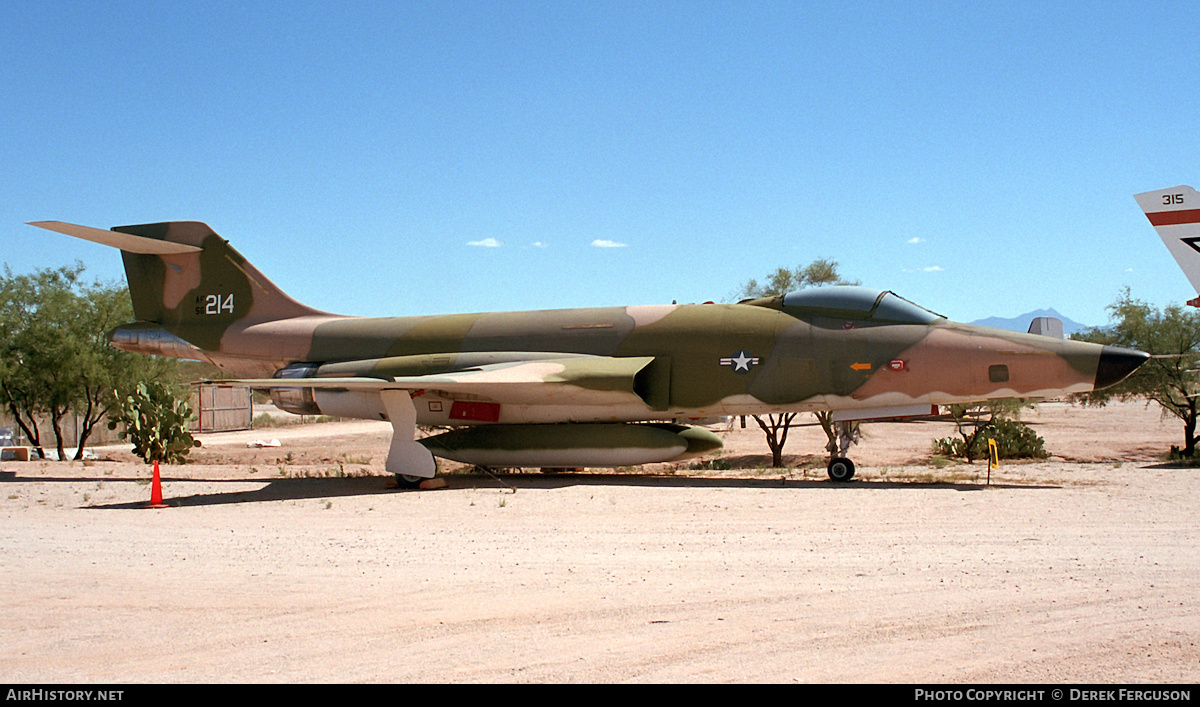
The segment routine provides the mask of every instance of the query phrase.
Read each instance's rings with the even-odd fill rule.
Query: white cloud
[[[540,241],[537,241],[530,244],[534,247],[540,248],[544,248],[548,246],[544,243]]]
[[[936,266],[930,266],[922,269],[925,272],[939,272],[944,271],[944,268],[934,265]]]
[[[597,239],[592,241],[591,246],[601,248],[616,248],[627,247],[627,244],[605,239]]]
[[[490,237],[485,239],[477,241],[471,241],[466,244],[472,246],[495,248],[503,246],[503,242],[502,242]]]
[[[916,244],[924,242],[926,240],[918,237],[914,237],[905,242],[909,244]]]

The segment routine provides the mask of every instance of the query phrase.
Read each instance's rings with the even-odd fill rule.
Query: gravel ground
[[[415,493],[390,490],[382,468],[390,428],[384,423],[332,423],[206,436],[193,464],[163,468],[166,510],[145,510],[149,472],[122,448],[98,449],[98,462],[0,463],[0,598],[0,679],[9,682],[964,682],[1193,683],[1200,678],[1198,471],[1162,463],[1160,453],[1181,436],[1179,425],[1138,404],[1096,410],[1049,403],[1026,415],[1055,456],[1044,462],[1003,465],[988,484],[985,466],[931,463],[928,442],[953,431],[947,423],[873,424],[858,449],[859,480],[843,485],[828,483],[819,465],[820,429],[795,429],[791,471],[765,469],[763,436],[754,428],[724,432],[732,471],[650,468],[647,473],[448,475],[449,488]],[[280,447],[251,449],[246,442],[273,437]]]

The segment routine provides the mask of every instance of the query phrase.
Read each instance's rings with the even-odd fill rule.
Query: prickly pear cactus
[[[193,414],[189,404],[185,401],[176,399],[168,387],[160,382],[139,383],[134,391],[123,396],[117,393],[118,407],[110,416],[108,427],[114,429],[121,424],[125,425],[120,437],[129,439],[134,445],[133,452],[149,464],[155,461],[166,463],[182,463],[193,446],[200,446],[200,442],[194,439],[188,429],[188,421]]]

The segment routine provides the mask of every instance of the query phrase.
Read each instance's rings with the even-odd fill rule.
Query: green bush
[[[968,455],[965,440],[961,437],[949,437],[933,440],[933,454],[970,459],[988,457],[988,444],[986,439],[996,439],[998,456],[1002,459],[1044,459],[1051,455],[1044,449],[1044,439],[1039,436],[1028,426],[1019,420],[999,419],[992,422],[975,440]]]

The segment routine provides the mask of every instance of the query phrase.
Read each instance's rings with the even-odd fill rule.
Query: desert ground
[[[254,682],[618,682],[1193,683],[1200,680],[1200,528],[1200,470],[1167,463],[1163,453],[1182,438],[1181,424],[1138,402],[1093,409],[1051,401],[1023,414],[1054,455],[1047,461],[1002,464],[988,482],[986,465],[931,460],[930,441],[954,432],[946,422],[873,423],[851,455],[860,469],[852,484],[829,483],[820,458],[824,435],[814,426],[793,429],[788,469],[770,469],[762,434],[753,426],[712,427],[726,438],[725,469],[691,469],[688,465],[546,474],[534,470],[492,476],[446,468],[447,488],[428,491],[391,490],[383,466],[390,430],[386,423],[338,422],[206,435],[191,464],[163,466],[163,493],[170,508],[148,511],[150,471],[121,446],[98,449],[90,462],[1,462],[0,507],[0,680],[25,683]],[[277,438],[279,447],[246,446]]]

